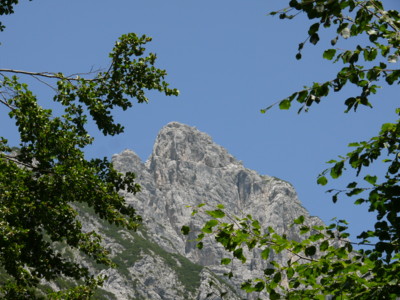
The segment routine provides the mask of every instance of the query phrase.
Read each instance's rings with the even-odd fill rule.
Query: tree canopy
[[[119,174],[106,158],[86,160],[83,149],[94,142],[86,126],[93,121],[104,135],[115,135],[124,132],[124,127],[113,120],[113,110],[119,108],[126,110],[132,107],[134,98],[139,103],[147,102],[146,90],[155,90],[168,95],[178,95],[178,90],[169,88],[165,81],[166,71],[156,67],[156,54],[146,52],[145,45],[151,41],[150,37],[129,33],[120,37],[109,55],[110,63],[106,70],[88,74],[68,75],[58,72],[37,72],[0,68],[0,103],[8,112],[8,116],[14,121],[19,133],[20,145],[9,145],[5,137],[0,137],[0,266],[7,274],[7,278],[0,288],[0,296],[12,299],[31,299],[44,295],[36,289],[43,280],[50,282],[60,278],[74,278],[79,284],[71,289],[51,293],[51,298],[89,298],[96,286],[102,282],[103,278],[91,273],[79,260],[65,254],[62,249],[70,249],[90,258],[97,263],[113,266],[107,251],[101,244],[102,238],[98,232],[85,230],[81,222],[78,207],[83,204],[92,208],[97,215],[110,223],[130,229],[135,229],[141,221],[134,208],[127,205],[123,197],[118,194],[119,189],[134,193],[140,190],[133,173]],[[39,101],[34,92],[23,80],[27,77],[34,77],[54,89],[54,98],[40,103],[48,103],[52,100],[60,106],[61,113],[39,105]],[[18,1],[0,1],[0,15],[11,14]],[[0,24],[0,30],[4,30],[4,25]]]
[[[205,210],[199,207],[194,208],[194,213],[201,211],[211,217],[197,237],[198,247],[202,249],[202,239],[208,235],[214,235],[216,243],[220,244],[238,260],[246,261],[244,249],[258,249],[262,259],[269,260],[270,266],[264,270],[264,277],[251,280],[242,284],[242,289],[248,292],[266,292],[271,299],[325,299],[326,295],[337,299],[394,299],[400,296],[400,222],[399,151],[400,125],[399,121],[392,123],[384,123],[378,132],[368,140],[349,143],[350,152],[328,162],[332,166],[318,175],[317,184],[326,185],[329,177],[337,180],[345,171],[355,170],[355,178],[343,188],[330,190],[333,202],[337,202],[340,197],[355,197],[355,205],[366,203],[376,216],[374,229],[361,232],[358,238],[362,239],[360,250],[355,250],[346,230],[348,225],[345,220],[339,220],[327,226],[308,226],[304,216],[295,220],[293,225],[304,238],[300,241],[291,240],[285,235],[277,234],[273,228],[260,228],[259,223],[250,216],[240,217],[229,215],[222,206]],[[292,19],[302,14],[314,22],[309,28],[305,40],[299,44],[296,59],[301,59],[306,42],[316,45],[320,40],[319,32],[325,28],[334,28],[330,49],[326,49],[322,54],[324,58],[342,66],[339,71],[330,81],[317,82],[261,110],[265,114],[277,105],[282,111],[297,106],[300,113],[309,111],[312,106],[321,103],[332,92],[338,93],[346,86],[354,85],[359,92],[344,99],[345,112],[355,111],[363,106],[373,107],[371,97],[379,91],[379,84],[400,85],[400,69],[396,68],[400,52],[400,13],[395,10],[385,10],[382,2],[373,0],[343,0],[339,1],[325,0],[291,0],[288,7],[269,13],[283,19]],[[291,258],[283,265],[271,259],[273,253],[287,252]],[[358,37],[353,49],[344,49],[339,47],[341,40]],[[371,165],[381,164],[386,171],[384,177],[369,172]],[[222,258],[221,264],[230,265],[232,258]],[[186,235],[191,228],[184,226],[181,231]],[[400,115],[399,107],[394,113]],[[228,277],[235,275],[229,272]]]
[[[14,121],[20,135],[20,145],[10,145],[5,138],[0,137],[0,264],[9,276],[0,291],[1,296],[12,298],[34,298],[40,295],[37,288],[42,280],[53,281],[60,277],[75,278],[80,284],[73,289],[52,293],[51,297],[78,298],[89,297],[94,289],[102,280],[77,261],[59,251],[60,247],[76,250],[99,263],[112,265],[107,252],[101,245],[101,237],[98,233],[85,231],[79,219],[79,204],[88,205],[102,218],[111,223],[133,229],[140,223],[140,218],[118,193],[121,188],[133,193],[138,192],[140,188],[134,181],[134,174],[119,175],[107,159],[85,159],[84,149],[93,142],[87,124],[93,121],[104,135],[115,135],[123,132],[123,126],[114,121],[113,110],[119,108],[125,110],[131,107],[133,97],[140,103],[148,101],[145,90],[157,90],[167,95],[178,95],[177,89],[170,89],[164,79],[166,72],[155,66],[156,54],[146,53],[145,47],[150,38],[133,34],[125,34],[118,40],[110,54],[110,64],[105,70],[85,75],[67,75],[57,72],[36,72],[0,68],[0,102]],[[371,211],[376,213],[375,228],[360,233],[362,250],[355,250],[347,232],[347,222],[341,219],[328,226],[308,226],[304,217],[296,218],[293,225],[305,239],[296,241],[275,232],[273,228],[261,228],[258,221],[249,216],[243,217],[230,216],[223,206],[203,210],[206,206],[196,207],[195,211],[203,211],[211,218],[204,226],[197,240],[200,249],[204,237],[210,234],[236,259],[243,261],[247,260],[244,249],[258,249],[262,258],[270,262],[269,267],[264,270],[264,277],[244,282],[242,288],[248,292],[266,292],[271,299],[323,299],[328,295],[338,299],[392,299],[399,296],[399,187],[399,122],[382,124],[381,129],[368,140],[350,143],[351,151],[329,162],[333,166],[322,172],[318,178],[317,183],[325,186],[329,180],[339,178],[345,171],[354,170],[357,177],[341,189],[331,189],[334,203],[342,197],[356,197],[355,204],[366,203]],[[284,110],[297,107],[299,113],[308,112],[314,105],[322,103],[332,92],[339,93],[346,86],[353,86],[360,92],[344,99],[345,112],[357,111],[362,106],[373,107],[371,96],[379,92],[379,81],[393,86],[399,84],[400,69],[395,69],[399,54],[400,26],[399,13],[394,10],[385,10],[381,1],[369,0],[291,0],[288,7],[272,13],[282,19],[292,19],[304,14],[312,23],[303,42],[299,44],[296,58],[300,60],[306,43],[319,44],[321,29],[330,28],[335,32],[331,40],[332,47],[322,53],[323,57],[340,65],[340,71],[327,82],[317,82],[260,111],[268,114],[275,105]],[[35,77],[54,89],[53,101],[62,108],[62,114],[41,106],[34,92],[23,80],[27,77]],[[0,0],[0,15],[13,14],[17,0]],[[368,172],[370,166],[378,163],[383,164],[388,172],[382,177]],[[361,42],[351,49],[339,48],[341,40],[359,37]],[[271,260],[272,253],[289,253],[292,258],[284,264]],[[220,263],[228,266],[233,259],[226,257]],[[187,235],[189,228],[184,226],[181,230]],[[0,22],[0,32],[5,26]]]

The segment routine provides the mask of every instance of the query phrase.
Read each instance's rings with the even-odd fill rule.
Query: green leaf
[[[314,44],[315,46],[319,41],[320,39],[318,34],[317,33],[313,34],[310,38],[310,43]]]
[[[291,267],[290,267],[286,270],[287,278],[290,279],[294,276],[295,272],[293,268]]]
[[[309,237],[309,239],[310,241],[315,242],[319,240],[324,238],[325,237],[324,234],[320,233],[316,233],[318,234],[314,234]]]
[[[374,48],[370,50],[366,49],[364,49],[364,53],[363,51],[365,61],[372,61],[376,59],[378,52],[379,51],[375,48]]]
[[[278,284],[279,284],[282,278],[282,274],[279,272],[275,273],[275,274],[273,278],[273,282],[277,283]]]
[[[320,244],[320,251],[324,251],[328,249],[329,245],[329,242],[326,240],[324,241]]]
[[[277,300],[281,299],[281,297],[279,293],[278,293],[273,289],[272,288],[269,292],[269,296],[270,300]]]
[[[204,227],[200,230],[205,233],[210,234],[213,232],[212,228],[208,227]]]
[[[198,242],[200,243],[197,243],[196,247],[199,249],[202,249],[203,247],[203,242]]]
[[[336,203],[338,199],[338,194],[340,193],[337,193],[333,195],[332,198],[332,202],[335,203]]]
[[[323,186],[327,184],[328,182],[327,178],[324,176],[320,176],[317,180],[317,182],[318,184]]]
[[[211,219],[213,220],[208,220],[210,221],[206,222],[205,226],[208,227],[212,228],[213,227],[217,225],[218,225],[219,222],[217,220]]]
[[[258,229],[262,228],[261,227],[260,224],[258,220],[254,220],[252,223],[253,228]]]
[[[247,281],[243,283],[242,282],[241,289],[249,293],[254,291],[253,290],[253,289],[250,281]]]
[[[303,224],[305,220],[305,217],[302,215],[300,216],[294,220],[294,224]]]
[[[227,264],[231,263],[232,260],[229,258],[224,258],[221,260],[221,264],[224,265],[229,265]]]
[[[314,246],[310,246],[306,248],[305,251],[306,256],[314,256],[316,252],[316,247]]]
[[[290,101],[287,99],[283,100],[279,103],[279,108],[282,110],[287,110],[289,109],[291,105],[291,101]]]
[[[242,263],[245,263],[246,261],[246,259],[244,255],[243,254],[243,249],[241,248],[239,248],[233,251],[234,258],[235,257],[242,261]]]
[[[205,237],[204,233],[200,233],[200,235],[199,233],[196,239],[196,241],[200,241]]]
[[[218,204],[217,207],[219,209],[223,209],[226,207],[224,205],[220,204]]]
[[[373,185],[375,185],[377,180],[377,176],[366,175],[364,178],[364,180]]]
[[[217,226],[219,222],[217,220],[213,219],[206,222],[206,223],[202,229],[201,230],[205,233],[212,233],[212,227]]]
[[[360,143],[354,142],[350,143],[349,142],[348,147],[359,147],[360,145]]]
[[[335,165],[331,170],[330,174],[333,179],[335,179],[341,176],[342,175],[342,171],[344,167],[344,162],[342,161],[335,164]]]
[[[350,197],[350,196],[357,195],[363,192],[366,189],[360,188],[353,188],[351,191],[346,193],[346,195]]]
[[[189,226],[182,226],[181,229],[182,234],[187,235],[189,234],[190,230]]]
[[[308,91],[307,90],[303,90],[299,92],[297,97],[296,101],[300,103],[304,103],[308,95]]]
[[[354,203],[355,205],[359,205],[366,202],[365,201],[365,200],[361,198],[359,199],[357,199]]]
[[[298,4],[299,3],[295,0],[291,0],[289,3],[289,6],[292,7],[296,7]]]
[[[320,25],[321,24],[317,22],[310,26],[309,31],[308,29],[308,34],[311,36],[315,34],[319,29]]]
[[[261,281],[257,283],[254,287],[254,291],[257,292],[262,292],[260,291],[264,290],[265,286],[265,283]]]
[[[269,276],[275,273],[275,269],[273,268],[267,268],[264,270],[264,274],[267,276]]]
[[[323,54],[323,58],[328,60],[332,60],[336,53],[336,49],[327,49],[329,50],[325,50]]]
[[[358,183],[356,182],[352,182],[348,184],[347,187],[348,189],[352,189],[356,187]]]
[[[265,248],[261,253],[261,257],[262,259],[267,260],[269,257],[270,252],[270,248]]]
[[[221,209],[217,209],[217,210],[210,211],[206,211],[206,213],[212,217],[217,218],[221,218],[225,216],[225,214]]]
[[[300,234],[303,235],[306,233],[308,233],[310,231],[310,227],[306,226],[302,226],[300,229]]]

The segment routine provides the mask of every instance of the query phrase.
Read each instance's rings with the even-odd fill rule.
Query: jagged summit
[[[115,167],[115,162],[118,161],[118,171],[124,173],[130,171],[128,172],[140,173],[143,167],[143,164],[141,158],[133,151],[129,149],[124,149],[121,153],[117,154],[113,154],[112,161],[114,161],[114,165]]]
[[[160,158],[170,160],[196,162],[201,162],[210,167],[223,167],[233,163],[238,164],[240,163],[222,147],[214,143],[209,135],[200,131],[194,127],[189,126],[178,122],[169,123],[161,129],[156,139],[153,149],[151,160]]]
[[[145,164],[132,150],[125,150],[118,155],[114,155],[112,160],[116,169],[122,172],[132,171],[136,173],[138,182],[143,190],[135,195],[121,191],[128,203],[132,205],[143,218],[143,225],[148,239],[172,255],[180,255],[194,263],[205,267],[197,275],[194,285],[200,287],[189,296],[180,296],[171,289],[171,284],[178,286],[188,284],[173,270],[167,272],[172,276],[179,276],[161,282],[159,274],[165,271],[166,260],[153,250],[147,253],[143,252],[137,260],[129,265],[129,273],[138,285],[135,290],[144,299],[207,299],[207,287],[211,275],[223,277],[229,270],[219,264],[226,253],[211,240],[205,240],[203,250],[198,250],[193,242],[206,220],[201,214],[191,217],[191,210],[187,206],[196,206],[204,202],[213,207],[221,203],[231,215],[244,216],[249,214],[259,221],[262,228],[273,227],[278,233],[285,233],[288,237],[299,238],[290,226],[300,215],[309,216],[308,212],[301,204],[292,185],[280,179],[259,174],[255,171],[246,168],[224,148],[213,142],[210,136],[193,127],[172,121],[161,129],[156,139],[151,156]],[[230,284],[237,287],[249,277],[262,276],[267,264],[256,255],[243,264],[239,263],[233,266],[237,278],[233,278]],[[105,284],[106,290],[112,290],[112,286],[123,280],[125,275],[119,275],[110,279]],[[188,237],[181,234],[181,226],[190,224],[193,233]],[[227,299],[252,299],[236,289],[237,296],[231,293]],[[321,225],[322,221],[317,218],[310,218],[312,225]],[[151,289],[145,282],[158,282]],[[282,263],[289,258],[282,256]],[[117,299],[127,299],[121,296]]]

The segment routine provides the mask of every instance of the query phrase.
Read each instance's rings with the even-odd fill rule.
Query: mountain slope
[[[301,215],[309,215],[298,199],[292,185],[276,178],[259,174],[246,168],[222,147],[214,143],[209,136],[192,127],[175,122],[171,122],[161,129],[156,139],[151,156],[145,163],[130,149],[113,156],[113,163],[116,169],[122,172],[134,171],[137,175],[137,180],[143,190],[135,196],[122,191],[128,203],[134,206],[143,218],[143,230],[136,234],[119,231],[118,236],[134,236],[130,242],[124,242],[115,237],[117,233],[112,234],[116,245],[123,245],[124,249],[115,256],[126,271],[113,270],[103,289],[113,293],[118,292],[117,299],[141,298],[148,299],[207,299],[219,299],[221,294],[225,295],[224,299],[253,298],[239,290],[233,291],[230,286],[236,286],[251,275],[262,273],[267,264],[255,256],[243,265],[237,261],[234,265],[234,273],[240,274],[230,282],[222,275],[229,270],[218,263],[226,255],[222,249],[210,240],[205,240],[203,250],[197,250],[194,242],[190,242],[196,235],[183,236],[180,231],[181,226],[189,224],[196,232],[205,222],[201,217],[192,218],[187,205],[193,206],[206,202],[211,205],[223,204],[230,213],[240,216],[250,214],[261,223],[262,227],[272,226],[276,231],[297,238],[289,227],[293,220]],[[312,224],[322,224],[321,220],[313,217]],[[109,236],[106,227],[102,227],[105,234]],[[130,258],[120,260],[120,256],[126,256]],[[138,246],[147,243],[145,249]],[[131,275],[122,276],[127,271]],[[277,257],[283,261],[288,258]],[[210,286],[210,280],[215,282]]]
[[[249,214],[259,221],[262,228],[272,227],[279,233],[285,233],[289,238],[300,239],[292,230],[290,226],[295,218],[304,214],[312,225],[322,225],[322,221],[316,217],[311,217],[299,201],[291,184],[277,178],[259,174],[246,168],[223,148],[212,141],[211,137],[195,128],[175,122],[171,122],[161,129],[156,139],[152,154],[144,164],[132,150],[126,150],[113,156],[112,160],[115,168],[121,172],[133,172],[137,174],[137,181],[142,187],[142,191],[135,195],[120,191],[130,205],[134,206],[143,218],[143,224],[137,232],[133,232],[113,226],[99,219],[91,208],[78,204],[77,208],[85,231],[96,231],[102,234],[105,247],[110,251],[113,261],[119,266],[115,269],[106,269],[83,256],[60,245],[60,250],[73,259],[82,261],[96,274],[107,275],[106,283],[96,292],[95,299],[164,299],[168,300],[205,299],[268,299],[264,294],[247,294],[239,288],[241,283],[249,278],[262,277],[268,262],[261,260],[256,251],[247,254],[246,264],[236,261],[228,267],[220,265],[221,259],[227,256],[223,248],[210,239],[203,240],[204,245],[202,250],[197,249],[194,240],[207,219],[199,213],[195,218],[191,216],[191,209],[187,207],[206,203],[212,206],[223,204],[228,213],[241,217]],[[43,283],[43,290],[50,287],[56,290],[71,286],[72,282],[59,280],[55,283]],[[192,233],[188,236],[182,235],[181,230],[182,225],[189,225]],[[270,258],[283,263],[290,258],[280,254]],[[232,271],[234,275],[229,281],[223,274]],[[0,271],[0,282],[4,280]]]

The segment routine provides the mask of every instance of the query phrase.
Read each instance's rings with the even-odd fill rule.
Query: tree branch
[[[39,76],[49,78],[57,79],[61,79],[78,80],[77,78],[73,78],[65,77],[60,73],[59,74],[55,73],[47,72],[32,72],[20,70],[8,69],[0,69],[0,72],[4,72],[11,73],[27,75],[34,76]]]
[[[0,103],[1,103],[8,107],[9,108],[11,108],[9,109],[13,111],[16,109],[14,107],[9,104],[5,101],[1,99],[0,98]]]
[[[64,79],[72,81],[79,81],[80,79],[79,75],[85,75],[93,73],[97,73],[99,71],[91,71],[88,73],[76,73],[68,76],[64,76],[62,73],[42,72],[33,72],[20,70],[8,69],[0,69],[0,72],[10,73],[28,75],[33,77],[37,76],[54,79],[58,79],[62,80]],[[87,81],[95,81],[99,79],[97,79],[84,79]]]

